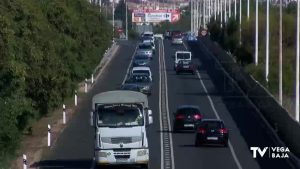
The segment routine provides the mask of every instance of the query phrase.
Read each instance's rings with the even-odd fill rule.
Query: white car
[[[131,75],[134,75],[145,74],[149,76],[152,82],[152,73],[150,68],[145,66],[137,66],[139,67],[134,67],[132,68]]]
[[[190,51],[176,51],[175,54],[174,69],[175,70],[178,64],[181,60],[186,61],[191,61],[191,59],[192,55]]]

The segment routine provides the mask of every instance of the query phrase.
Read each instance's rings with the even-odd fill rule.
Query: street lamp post
[[[256,9],[255,14],[256,12],[255,16],[256,20],[255,18],[255,64],[257,67],[258,63],[258,0],[256,0]]]
[[[268,80],[269,72],[269,0],[267,0],[267,11],[266,18],[267,16],[266,21],[266,56],[265,71],[265,79],[268,84],[269,78]]]

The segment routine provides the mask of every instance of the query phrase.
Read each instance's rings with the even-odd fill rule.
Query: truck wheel
[[[149,164],[141,164],[140,167],[142,169],[149,169]]]

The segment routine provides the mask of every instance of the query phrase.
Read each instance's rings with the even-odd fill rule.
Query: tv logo
[[[290,151],[288,147],[266,147],[262,148],[258,147],[250,147],[251,152],[252,150],[253,158],[257,158],[258,156],[258,154],[260,158],[265,157],[266,153],[268,154],[268,158],[289,158],[289,156],[288,154]]]
[[[259,147],[250,147],[250,150],[254,151],[253,152],[253,158],[256,158],[257,156],[257,151],[259,153],[260,157],[263,157],[267,151],[268,149],[268,147],[264,147],[262,151]]]

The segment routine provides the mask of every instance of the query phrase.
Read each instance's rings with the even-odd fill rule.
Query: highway
[[[159,41],[156,42],[157,51],[150,66],[152,71],[154,84],[152,94],[149,98],[150,108],[153,110],[154,122],[152,126],[148,127],[148,135],[150,150],[150,169],[197,169],[201,168],[210,169],[243,169],[276,168],[285,169],[292,168],[289,164],[287,160],[279,159],[260,158],[256,160],[252,157],[250,146],[278,146],[271,133],[255,110],[247,101],[237,88],[228,84],[222,73],[220,68],[211,57],[209,52],[200,41],[198,46],[194,44],[186,45],[172,46],[169,40]],[[93,157],[94,139],[93,128],[89,126],[89,117],[91,109],[91,100],[93,95],[102,92],[116,89],[122,84],[131,61],[136,45],[132,42],[121,41],[119,50],[107,69],[101,77],[96,83],[94,87],[84,98],[76,110],[76,114],[70,122],[52,149],[50,154],[39,163],[41,168],[63,168],[84,169],[94,168]],[[230,142],[228,148],[211,146],[198,148],[194,147],[195,133],[172,133],[173,112],[182,104],[190,104],[199,106],[205,118],[218,118],[222,119],[230,130]],[[192,75],[186,74],[176,75],[173,69],[173,56],[176,50],[182,50],[191,49],[193,53],[193,62],[200,66],[196,75]]]

